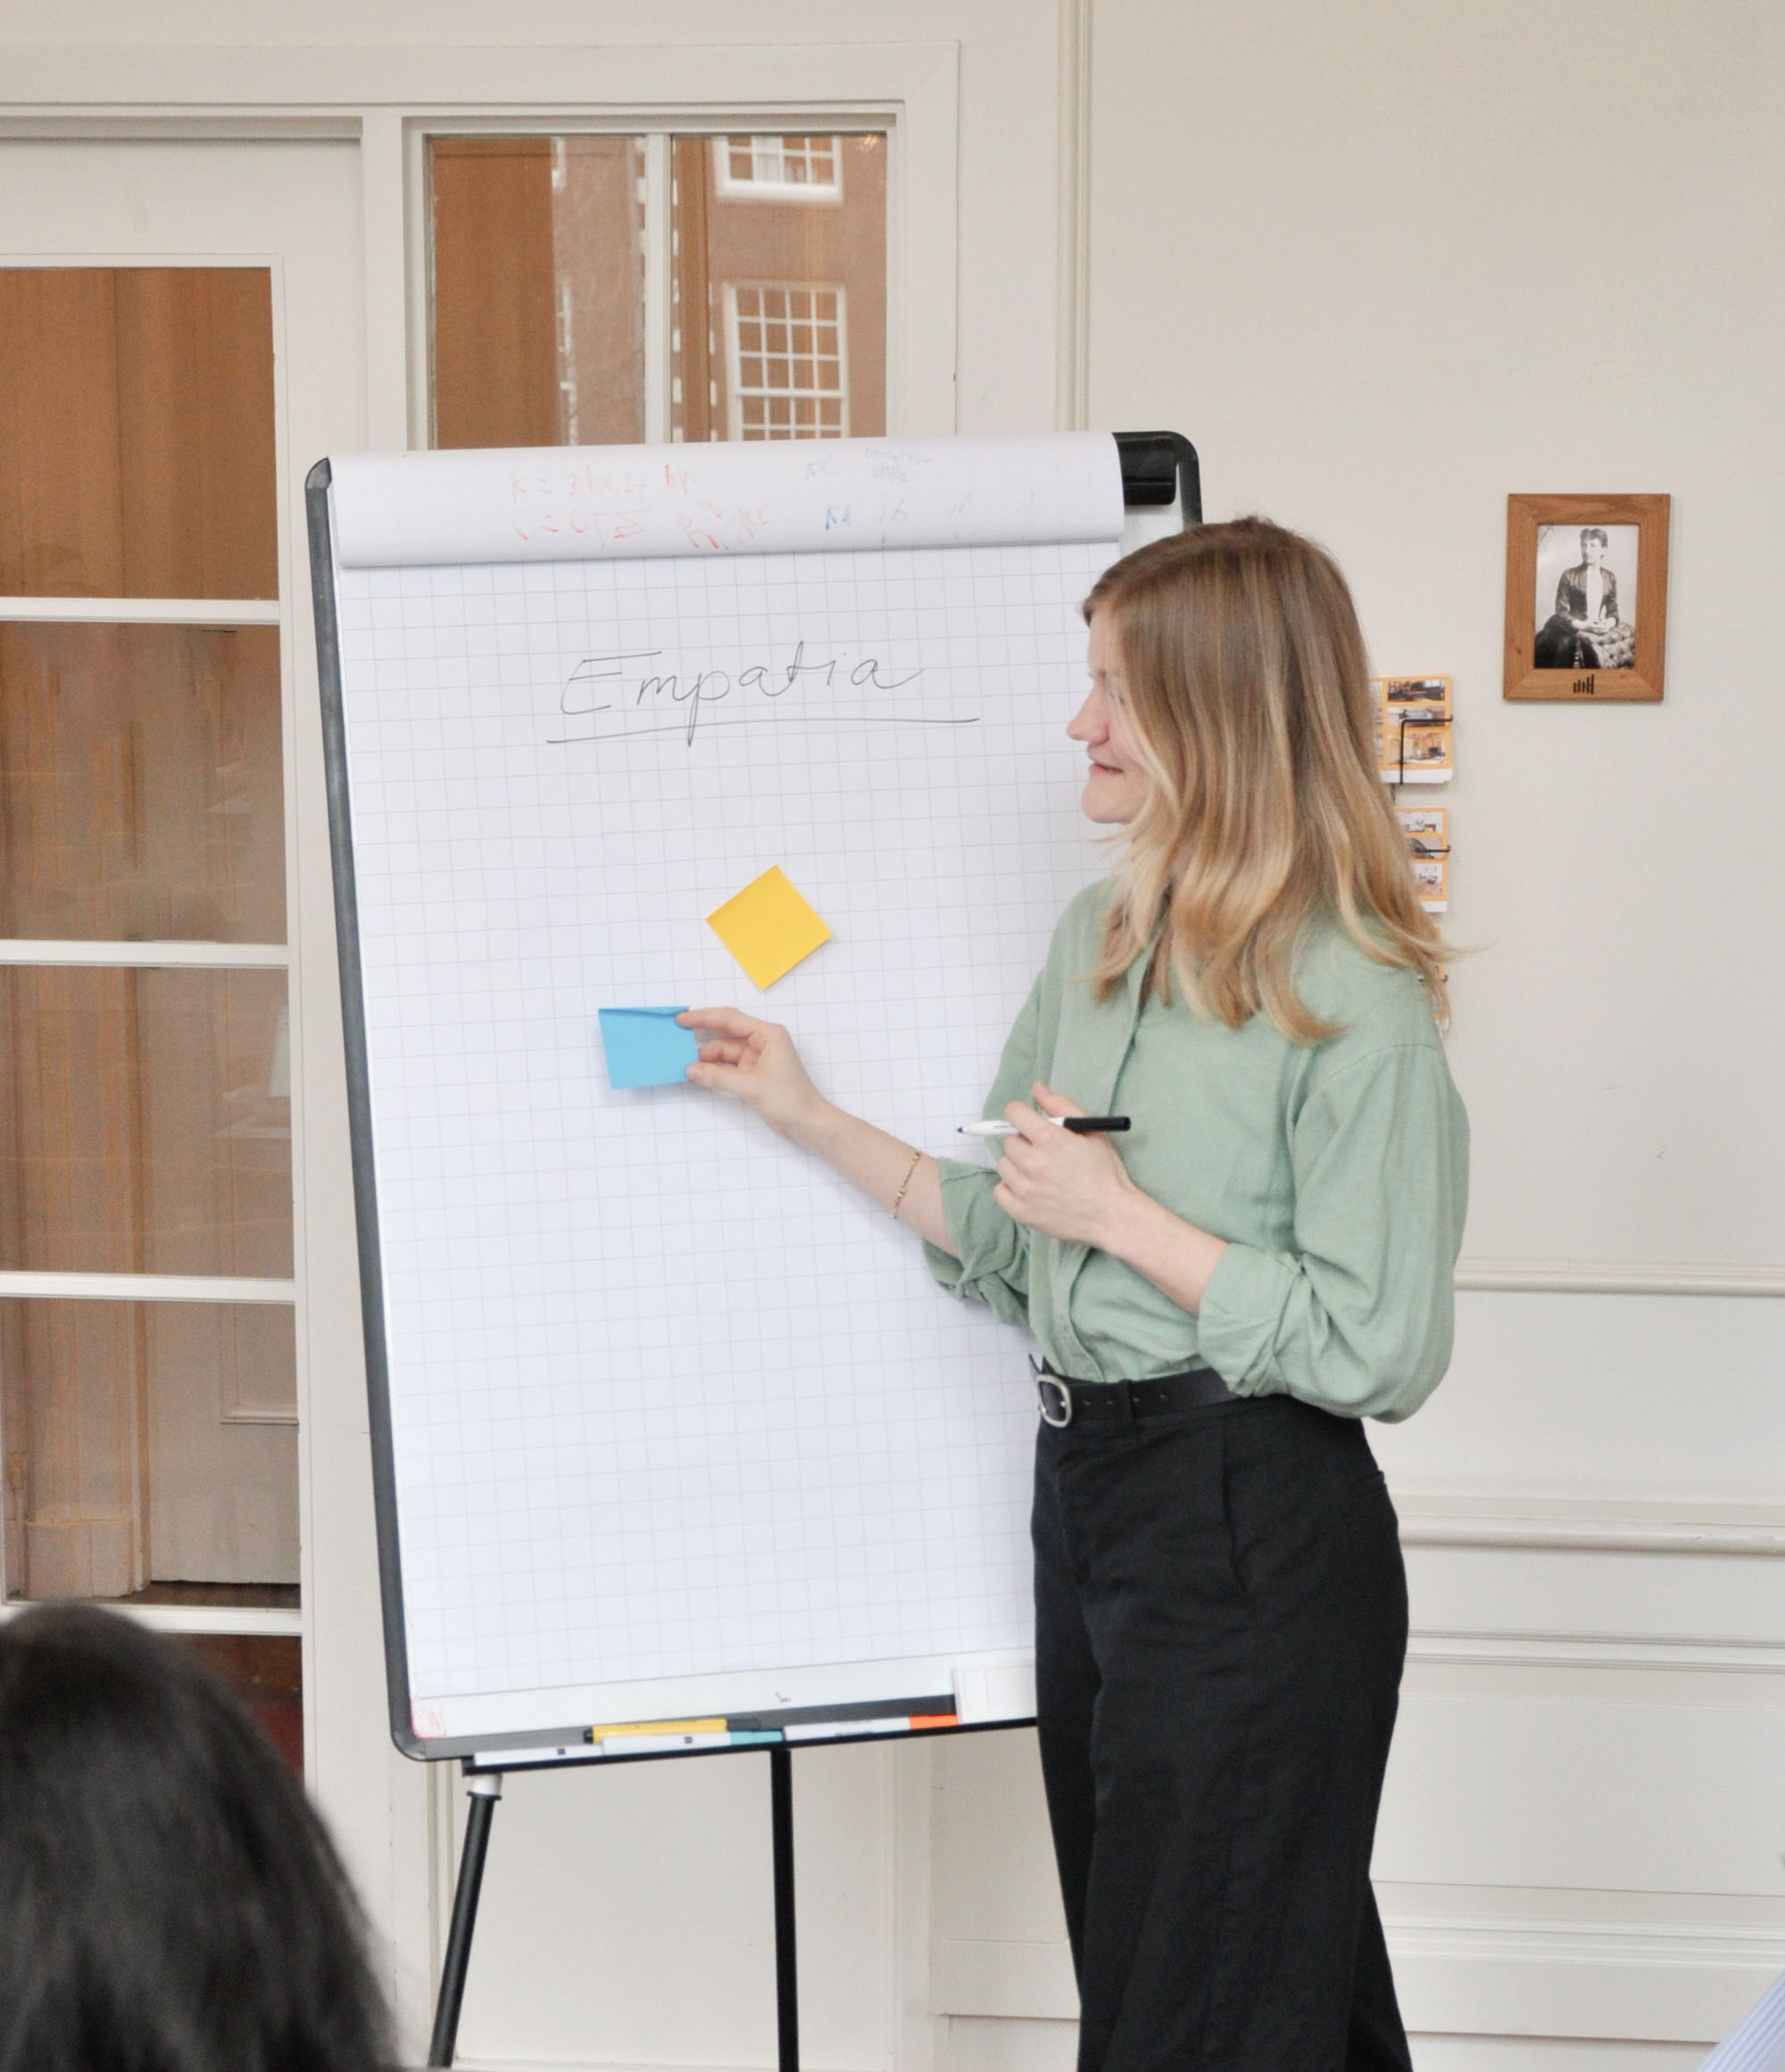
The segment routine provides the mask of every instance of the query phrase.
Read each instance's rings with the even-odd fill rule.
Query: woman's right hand
[[[830,1108],[808,1075],[786,1029],[727,1007],[684,1011],[676,1019],[702,1036],[698,1062],[686,1069],[689,1081],[740,1099],[781,1135],[797,1142],[809,1142]]]
[[[827,1102],[813,1085],[785,1029],[726,1007],[686,1010],[676,1018],[701,1036],[698,1061],[686,1068],[689,1081],[741,1100],[783,1136],[817,1156],[904,1224],[945,1252],[955,1252],[957,1242],[949,1232],[937,1162],[874,1125]]]

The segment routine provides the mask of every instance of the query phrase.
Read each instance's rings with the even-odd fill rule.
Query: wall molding
[[[1629,1502],[1588,1498],[1494,1497],[1396,1492],[1394,1496],[1403,1546],[1465,1547],[1563,1552],[1775,1556],[1785,1554],[1785,1506],[1696,1503],[1691,1501]]]
[[[1608,1956],[1640,1964],[1699,1964],[1709,1961],[1764,1968],[1769,1983],[1785,1969],[1785,1926],[1769,1927],[1728,1922],[1638,1921],[1509,1915],[1415,1914],[1388,1910],[1382,1915],[1385,1932],[1403,1947],[1440,1953],[1536,1955],[1550,1960]]]
[[[1738,1927],[1385,1915],[1384,1924],[1407,2026],[1416,2032],[1711,2043],[1727,2032],[1785,1967],[1785,1932]],[[1075,2020],[1078,2010],[1067,1943],[942,1939],[935,1952],[935,2009],[941,2014],[994,2019]]]
[[[1726,1926],[1386,1917],[1384,1924],[1404,2018],[1413,2031],[1684,2043],[1707,2046],[1728,2033],[1785,1968],[1785,1933]]]
[[[1092,31],[1092,0],[1059,0],[1058,249],[1057,394],[1056,423],[1059,429],[1082,429],[1088,425],[1089,367],[1091,117]]]
[[[1606,1668],[1647,1671],[1756,1674],[1785,1677],[1785,1643],[1720,1637],[1541,1632],[1479,1629],[1414,1629],[1409,1633],[1407,1662],[1427,1664],[1576,1669]]]
[[[1623,1262],[1464,1256],[1457,1264],[1454,1283],[1458,1291],[1718,1296],[1722,1297],[1785,1297],[1785,1264],[1684,1261]]]
[[[814,104],[846,104],[870,112],[930,84],[939,62],[953,71],[958,46],[952,39],[926,41],[620,45],[437,41],[408,45],[12,45],[5,49],[7,87],[0,100],[16,120],[117,119],[124,111],[186,121],[261,121],[317,110],[351,118],[368,106],[458,107],[486,115],[545,106],[589,113],[647,112],[652,120],[748,105],[766,120]]]

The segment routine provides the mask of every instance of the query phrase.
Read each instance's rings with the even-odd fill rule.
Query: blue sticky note
[[[684,1082],[687,1066],[698,1060],[698,1042],[694,1032],[678,1024],[674,1017],[686,1008],[675,1007],[603,1007],[597,1011],[610,1088],[621,1090]]]

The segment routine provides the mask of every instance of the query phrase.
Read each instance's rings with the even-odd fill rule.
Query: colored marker
[[[853,1718],[827,1721],[789,1722],[783,1729],[787,1743],[793,1743],[917,1732],[957,1726],[957,1715],[952,1714],[909,1715]]]
[[[708,1736],[726,1733],[729,1722],[723,1717],[595,1725],[585,1730],[586,1738],[593,1743],[627,1736],[685,1737],[694,1735]]]
[[[1047,1119],[1070,1132],[1082,1134],[1124,1132],[1131,1128],[1131,1118],[1122,1115],[1102,1116],[1054,1116]],[[1018,1133],[1014,1124],[1005,1121],[977,1122],[960,1126],[958,1132],[983,1139],[1002,1139]]]
[[[729,1747],[733,1737],[725,1730],[710,1732],[644,1734],[629,1731],[602,1735],[598,1744],[603,1754],[640,1755]]]

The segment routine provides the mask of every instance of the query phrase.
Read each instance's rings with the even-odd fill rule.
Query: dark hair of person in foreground
[[[336,1853],[300,1785],[234,1697],[202,1666],[124,1618],[83,1606],[45,1606],[0,1625],[0,2072],[371,2072],[392,2059],[386,2011],[364,1954],[361,1915]]]

